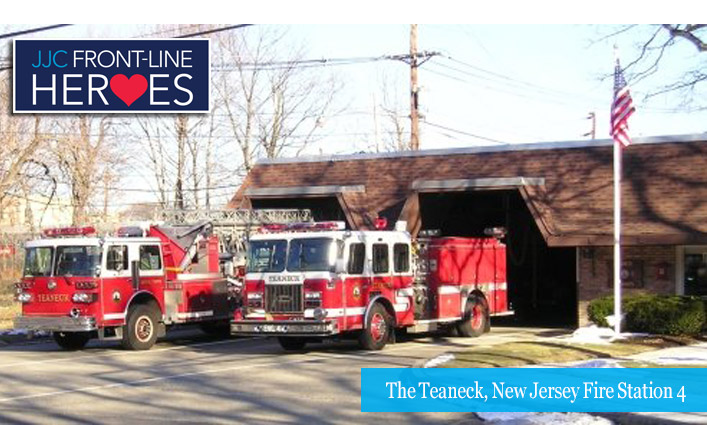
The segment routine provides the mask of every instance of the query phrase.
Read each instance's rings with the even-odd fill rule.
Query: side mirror
[[[342,259],[338,259],[335,261],[334,272],[338,274],[342,274],[346,272],[346,262]]]

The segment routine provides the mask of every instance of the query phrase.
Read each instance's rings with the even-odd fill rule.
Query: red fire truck
[[[384,347],[398,329],[425,331],[443,328],[456,331],[464,336],[478,336],[489,330],[489,316],[508,314],[505,245],[495,238],[430,237],[413,240],[401,221],[393,231],[345,231],[342,221],[294,225],[265,226],[262,234],[251,236],[249,244],[243,307],[236,310],[231,326],[232,335],[275,335],[285,350],[302,349],[307,342],[340,335],[358,335],[360,345],[366,349],[378,350]]]
[[[17,298],[22,304],[22,313],[15,321],[15,328],[51,332],[58,345],[66,349],[81,349],[92,337],[121,339],[124,347],[135,350],[149,349],[171,324],[198,323],[207,331],[228,330],[228,321],[235,307],[230,305],[227,280],[220,274],[218,236],[212,235],[210,223],[202,223],[191,227],[140,226],[120,228],[114,237],[95,237],[93,227],[81,227],[49,229],[44,232],[44,238],[27,243],[23,277],[17,285]]]

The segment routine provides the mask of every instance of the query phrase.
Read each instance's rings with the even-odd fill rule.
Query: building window
[[[387,273],[389,271],[388,244],[374,244],[372,249],[373,259],[373,274]]]
[[[685,295],[691,295],[702,296],[707,295],[707,248],[699,249],[700,250],[687,248],[684,255],[684,291]]]

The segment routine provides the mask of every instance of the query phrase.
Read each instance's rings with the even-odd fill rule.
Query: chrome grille
[[[266,290],[265,299],[265,310],[269,313],[300,313],[304,311],[303,300],[303,285],[299,284],[291,284],[283,285],[275,284],[265,285]]]

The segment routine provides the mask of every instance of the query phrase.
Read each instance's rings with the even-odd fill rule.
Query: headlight
[[[320,307],[316,307],[313,313],[314,320],[322,320],[326,317],[328,312],[322,308]]]
[[[249,306],[247,307],[258,308],[262,307],[263,296],[262,292],[248,292],[246,296],[247,300],[247,304]]]
[[[27,303],[31,301],[32,300],[32,296],[30,293],[22,292],[20,293],[18,293],[16,298],[17,300],[18,301],[22,303]]]
[[[305,295],[305,299],[309,300],[314,299],[321,299],[321,292],[319,291],[312,291],[310,292],[306,292]]]
[[[72,297],[72,301],[75,303],[90,303],[94,301],[95,301],[95,295],[96,294],[79,292],[80,293],[74,293]]]
[[[305,307],[309,308],[318,307],[322,306],[322,293],[319,291],[312,291],[308,292],[305,292]]]

